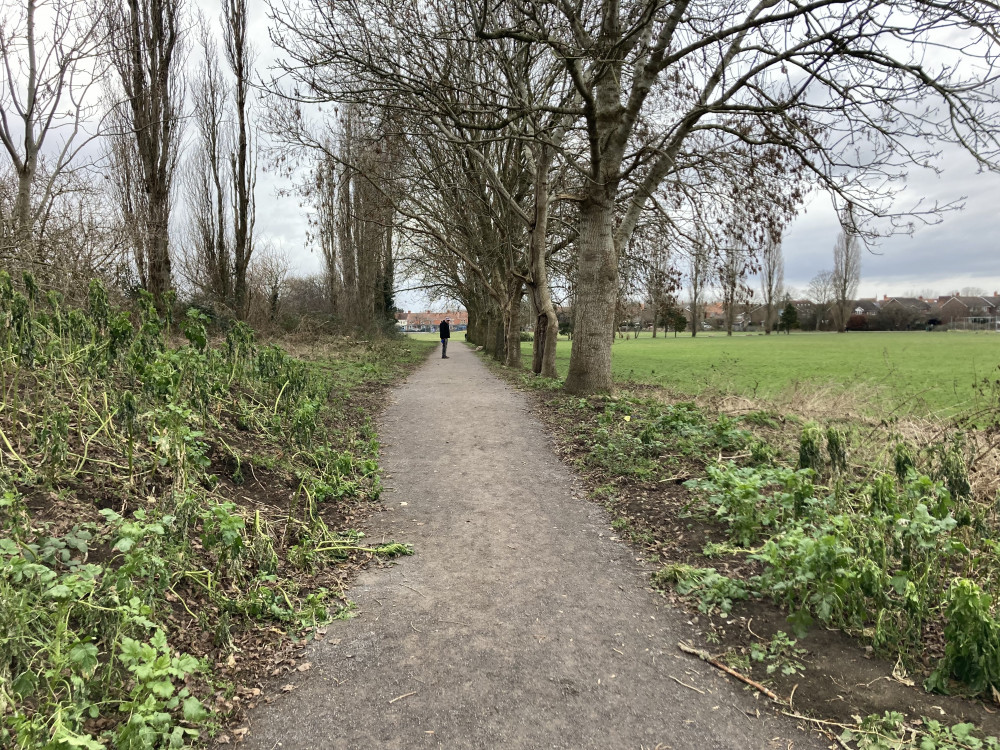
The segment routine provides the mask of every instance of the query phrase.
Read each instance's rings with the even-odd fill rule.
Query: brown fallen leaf
[[[227,734],[223,734],[216,740],[217,744],[225,745],[231,743],[231,738]]]
[[[297,667],[297,672],[304,672],[309,670],[312,666],[310,662],[305,662]]]
[[[284,692],[289,692],[297,688],[294,684],[287,684],[283,686],[282,686],[281,690]]]

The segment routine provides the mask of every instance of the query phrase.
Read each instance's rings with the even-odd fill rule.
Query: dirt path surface
[[[540,424],[531,416],[526,398],[491,375],[470,350],[456,342],[447,361],[436,355],[396,391],[380,425],[389,511],[375,518],[377,537],[413,543],[417,552],[390,569],[367,570],[349,594],[358,604],[358,617],[330,625],[326,640],[309,647],[310,670],[289,679],[297,688],[251,714],[251,733],[242,745],[252,750],[348,748],[550,748],[583,749],[826,748],[829,742],[801,730],[789,719],[775,715],[763,700],[676,648],[695,631],[684,614],[666,607],[647,588],[649,572],[626,544],[614,538],[604,511],[584,498],[582,487],[556,457]]]

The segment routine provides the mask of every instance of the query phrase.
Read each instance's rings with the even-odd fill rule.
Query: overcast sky
[[[859,297],[949,294],[967,287],[978,287],[990,294],[1000,290],[1000,174],[977,173],[972,158],[955,149],[942,161],[942,173],[939,177],[924,169],[912,174],[907,192],[900,203],[909,206],[920,197],[927,201],[952,202],[964,197],[962,210],[946,212],[939,224],[924,226],[918,221],[913,235],[900,235],[882,239],[863,254]],[[784,240],[786,283],[802,292],[818,271],[832,268],[833,248],[839,228],[830,200],[826,195],[814,195],[804,211],[793,223]]]
[[[953,148],[939,164],[943,171],[939,177],[928,170],[914,171],[900,205],[911,205],[921,198],[946,203],[964,198],[964,210],[946,213],[940,223],[928,227],[917,224],[913,236],[899,235],[881,240],[863,255],[859,297],[949,294],[967,287],[978,287],[990,294],[1000,289],[1000,175],[978,174],[972,158]],[[840,229],[828,195],[814,194],[787,233],[783,244],[787,284],[802,294],[817,271],[832,268],[833,245]],[[306,246],[306,215],[297,198],[277,196],[279,189],[289,187],[285,181],[270,174],[259,175],[257,227],[259,238],[270,237],[287,255],[296,274],[318,273],[321,269],[320,258]],[[250,0],[252,31],[260,52],[261,71],[274,62],[275,54],[269,43],[264,0]],[[425,309],[429,302],[418,292],[399,292],[396,305],[405,310]],[[203,5],[210,18],[218,18],[217,1]]]

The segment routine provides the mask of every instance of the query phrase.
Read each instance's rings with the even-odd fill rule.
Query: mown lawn
[[[842,334],[810,333],[764,336],[755,334],[683,336],[652,339],[648,333],[635,340],[616,339],[613,351],[613,369],[616,380],[659,385],[676,392],[695,395],[708,389],[747,396],[778,397],[803,388],[807,390],[825,386],[856,391],[881,409],[905,413],[949,416],[977,405],[977,384],[987,377],[996,380],[1000,363],[1000,335],[992,333],[871,332]],[[565,377],[572,342],[560,340],[557,357],[558,372]],[[522,345],[526,359],[530,357],[531,343]]]

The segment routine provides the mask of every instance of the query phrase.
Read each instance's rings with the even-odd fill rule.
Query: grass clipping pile
[[[608,507],[616,532],[647,550],[660,567],[651,584],[689,610],[704,640],[695,651],[768,691],[784,705],[823,719],[836,740],[862,747],[999,747],[995,739],[980,740],[970,733],[972,721],[993,735],[999,732],[996,703],[1000,701],[1000,625],[996,605],[1000,565],[998,510],[1000,407],[994,383],[981,384],[994,405],[960,421],[931,422],[786,412],[744,402],[738,410],[723,411],[719,402],[678,401],[657,388],[643,388],[607,397],[575,398],[558,391],[558,383],[526,378],[544,402],[540,413],[558,436],[561,452],[587,477],[593,497]]]
[[[86,309],[66,309],[58,293],[43,294],[26,274],[22,292],[0,271],[0,363],[4,382],[0,415],[0,746],[16,748],[175,748],[205,739],[260,699],[266,678],[279,676],[294,665],[295,643],[323,630],[318,627],[350,610],[341,593],[350,570],[370,559],[410,553],[404,544],[368,545],[354,528],[379,497],[377,442],[369,417],[381,389],[421,355],[401,342],[338,342],[310,363],[292,357],[276,346],[257,345],[252,329],[237,322],[218,346],[209,343],[203,314],[190,310],[179,325],[186,342],[168,345],[169,320],[162,319],[146,296],[135,313],[114,309],[100,283],[91,283]]]

